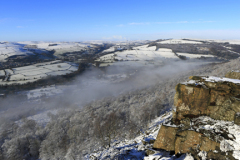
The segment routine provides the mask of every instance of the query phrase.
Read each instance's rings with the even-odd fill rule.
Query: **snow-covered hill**
[[[4,86],[8,85],[19,84],[25,84],[30,82],[34,82],[38,80],[46,78],[51,76],[66,75],[77,71],[78,69],[78,65],[73,63],[68,62],[64,62],[57,60],[58,61],[53,61],[49,62],[39,63],[32,65],[21,67],[20,67],[9,69],[0,70],[0,74],[2,81],[0,81],[0,85]]]

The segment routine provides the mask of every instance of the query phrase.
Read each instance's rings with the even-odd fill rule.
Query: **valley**
[[[10,133],[1,135],[1,144],[13,146],[17,137],[21,139],[25,147],[38,150],[31,157],[39,156],[43,159],[47,157],[56,158],[54,154],[48,151],[49,143],[60,141],[67,149],[57,143],[52,146],[59,158],[68,156],[68,152],[76,152],[76,155],[89,158],[92,152],[101,152],[117,141],[122,144],[122,139],[130,139],[137,136],[146,131],[150,123],[166,112],[170,113],[173,108],[174,87],[182,81],[186,80],[188,76],[214,74],[221,76],[228,70],[239,68],[238,61],[239,54],[238,45],[227,42],[218,42],[206,40],[161,40],[153,41],[107,42],[50,42],[1,42],[2,60],[1,58],[0,83],[0,111],[1,131]],[[110,126],[115,126],[114,132],[117,136],[105,139],[101,138],[101,134],[108,135],[110,131],[105,127]],[[31,142],[26,141],[25,131],[20,133],[20,129],[29,131]],[[26,155],[27,151],[21,151],[20,156]],[[9,141],[3,142],[7,135]],[[73,144],[71,139],[78,143]],[[31,146],[36,142],[35,148]],[[54,138],[55,132],[59,132]],[[14,127],[19,131],[15,132]],[[13,127],[8,129],[8,125]],[[64,137],[70,141],[65,141]],[[107,123],[112,121],[114,124]],[[34,137],[37,132],[38,136]]]

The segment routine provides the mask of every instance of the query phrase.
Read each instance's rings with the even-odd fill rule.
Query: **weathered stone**
[[[144,139],[146,140],[142,140],[143,145],[152,144],[156,141],[153,139]]]
[[[156,139],[153,145],[153,148],[159,149],[163,149],[167,151],[174,151],[175,149],[175,141],[176,135],[178,128],[172,127],[170,127],[162,125],[160,129]]]
[[[143,140],[142,143],[144,145],[148,144],[147,143],[147,142]]]
[[[240,125],[240,113],[238,111],[235,115],[234,122],[235,124]]]
[[[201,80],[203,79],[199,76],[190,76],[189,79],[194,80]]]
[[[198,148],[202,151],[206,151],[217,150],[215,149],[220,147],[220,143],[218,143],[214,141],[211,140],[203,135],[202,135],[200,144],[200,148]]]
[[[191,118],[195,116],[206,115],[206,112],[209,105],[210,99],[210,97],[209,90],[204,88],[200,86],[187,86],[183,84],[178,84],[176,87],[176,93],[174,99],[174,104],[176,107],[176,117],[179,121],[180,120],[187,117]]]
[[[211,78],[210,80],[203,77],[193,76],[188,78],[193,80],[177,85],[175,89],[176,89],[176,93],[174,97],[174,105],[176,106],[176,110],[173,113],[172,121],[175,125],[179,125],[178,127],[174,127],[162,126],[159,132],[156,140],[153,145],[154,148],[167,150],[168,151],[174,151],[175,154],[182,153],[196,153],[194,157],[198,157],[199,151],[204,151],[208,152],[207,159],[234,159],[230,152],[229,155],[227,155],[220,151],[220,146],[219,142],[224,139],[228,140],[232,140],[233,137],[229,136],[228,130],[221,129],[217,132],[203,129],[205,128],[198,128],[198,125],[201,125],[201,121],[197,124],[191,119],[196,117],[203,116],[208,116],[216,120],[233,121],[235,124],[240,125],[240,85],[233,83],[229,80],[219,78],[218,77],[219,81],[215,82]]]
[[[145,153],[146,153],[147,156],[157,153],[157,152],[151,149],[146,149]]]
[[[226,96],[224,95],[220,95],[218,91],[214,90],[211,90],[210,93],[210,97],[211,95],[210,100],[210,105],[214,105],[212,106],[218,105],[216,106],[222,105],[222,103],[226,100]]]
[[[227,82],[214,82],[216,83],[216,87],[215,85],[214,90],[217,90],[221,96],[222,95],[229,94],[230,92],[231,87],[229,86]]]
[[[229,72],[225,75],[225,77],[235,79],[240,79],[240,72],[236,72],[233,71]]]
[[[216,87],[216,83],[212,82],[205,82],[205,85],[209,88],[215,88]]]
[[[235,83],[230,83],[229,85],[231,88],[231,92],[230,92],[232,96],[237,97],[235,98],[240,98],[240,85],[234,84]]]
[[[189,130],[185,130],[187,131],[182,131],[178,133],[177,132],[177,136],[175,144],[175,154],[180,153],[189,153],[191,149],[192,150],[197,150],[197,149],[202,151],[206,151],[215,150],[216,147],[220,147],[220,144],[211,140],[203,135],[203,134],[193,131]]]
[[[187,118],[191,118],[201,116],[209,116],[212,118],[217,120],[234,121],[234,117],[236,112],[240,112],[240,85],[235,84],[230,82],[207,82],[202,79],[194,85],[194,83],[190,84],[178,84],[176,87],[176,93],[174,99],[174,104],[176,107],[176,111],[173,116],[173,123],[178,125],[182,123],[181,120]],[[205,83],[207,87],[203,87]]]
[[[184,118],[186,119],[182,119],[180,122],[183,126],[182,125],[181,130],[185,130],[190,129],[191,124],[190,126],[191,121],[190,118]]]
[[[231,109],[235,111],[236,112],[240,112],[240,100],[234,97],[230,97],[231,103]]]
[[[149,142],[149,144],[152,144],[156,141],[154,139],[150,139]]]
[[[220,152],[220,151],[217,153],[212,152],[214,151],[209,151],[207,154],[207,159],[211,159],[222,160],[237,160],[231,155],[233,154],[229,152],[227,156],[225,152]]]
[[[200,142],[201,138],[201,134],[194,131],[183,131],[179,133],[178,132],[175,144],[175,154],[180,153],[186,153],[190,151],[190,149],[196,150],[199,146],[198,146]]]

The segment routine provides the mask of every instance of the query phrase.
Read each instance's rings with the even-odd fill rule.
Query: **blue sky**
[[[240,1],[238,0],[157,0],[79,0],[42,0],[38,1],[22,0],[2,0],[0,4],[0,40],[5,41],[73,41],[96,40],[129,40],[150,39],[173,38],[196,38],[219,39],[240,39]]]

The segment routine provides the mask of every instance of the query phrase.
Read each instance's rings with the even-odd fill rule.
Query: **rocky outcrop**
[[[175,154],[180,153],[189,153],[192,149],[194,150],[198,149],[206,151],[215,150],[215,149],[220,147],[220,143],[215,142],[211,140],[202,134],[191,130],[187,130],[181,131],[180,128],[167,126],[162,125],[157,137],[157,138],[153,146],[153,148],[163,149],[167,151],[175,151]]]
[[[175,154],[180,153],[188,153],[192,150],[198,150],[198,149],[202,151],[208,151],[215,150],[218,148],[220,148],[220,143],[215,142],[211,140],[202,134],[191,130],[184,130],[186,131],[181,131],[177,133],[177,136],[175,144]]]
[[[157,138],[153,146],[153,148],[157,148],[166,150],[167,151],[174,151],[175,149],[175,141],[176,135],[178,128],[176,127],[177,128],[165,126],[163,125],[160,130],[158,134]]]
[[[217,157],[221,159],[235,159],[232,155],[232,151],[231,147],[224,152],[219,148],[224,148],[222,143],[229,140],[234,140],[235,137],[230,134],[227,127],[217,125],[210,130],[208,126],[218,124],[218,120],[224,121],[240,125],[240,80],[226,78],[212,77],[204,77],[192,76],[188,82],[178,84],[176,87],[176,93],[174,99],[174,104],[176,109],[173,113],[172,121],[162,125],[160,129],[157,137],[152,148],[159,149],[163,149],[169,151],[175,151],[175,154],[190,153],[195,154],[196,158],[200,152],[206,152],[210,154],[206,155],[208,159],[214,159]]]
[[[236,81],[225,78],[209,77],[190,77],[192,80],[188,82],[179,84],[176,87],[176,93],[174,99],[174,104],[176,107],[176,111],[173,119],[176,124],[180,124],[182,119],[203,116],[208,116],[214,119],[219,120],[230,121],[234,121],[237,113],[240,112],[240,85],[236,84],[237,81],[240,83],[240,80],[237,80]]]
[[[240,125],[240,112],[239,112],[235,114],[234,123],[238,125]]]

